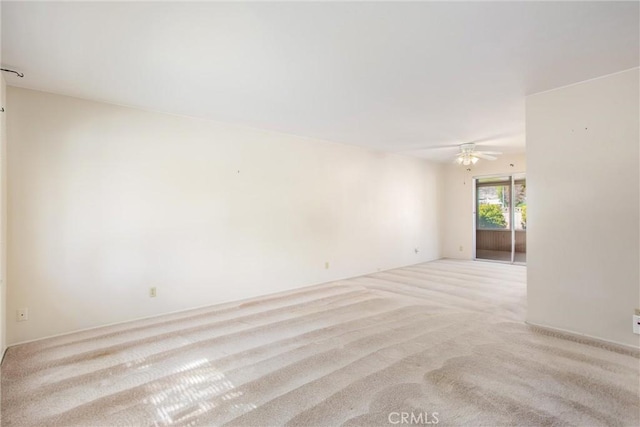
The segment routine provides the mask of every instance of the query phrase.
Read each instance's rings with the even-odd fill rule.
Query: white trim
[[[525,324],[555,333],[568,336],[574,338],[585,339],[593,341],[602,345],[621,347],[627,350],[631,350],[635,352],[640,352],[640,346],[635,346],[628,344],[589,335],[574,331],[564,329],[541,324],[535,323],[536,322],[525,321]]]
[[[85,332],[131,323],[167,316],[176,315],[193,311],[217,308],[239,306],[246,303],[267,297],[273,297],[303,290],[307,290],[332,284],[342,281],[358,277],[364,277],[373,274],[439,260],[445,258],[440,255],[435,258],[411,263],[399,266],[387,268],[370,272],[355,276],[342,277],[330,281],[295,287],[272,293],[238,300],[224,301],[217,303],[193,307],[136,318],[84,328],[38,338],[12,343],[6,346],[5,353],[11,347],[34,342]]]
[[[619,74],[631,71],[636,69],[640,70],[640,67],[636,66],[628,69],[618,71],[603,75],[591,78],[577,82],[572,83],[546,90],[525,95],[525,98],[528,97],[546,93],[565,88],[581,84],[600,79]]]
[[[509,172],[480,175],[475,175],[471,177],[474,179],[492,178],[496,178],[520,174],[524,174],[526,177],[526,172],[519,172],[517,171],[513,172]]]
[[[476,255],[477,255],[476,250],[477,252],[476,245],[477,221],[476,217],[477,211],[477,199],[476,201],[477,193],[477,189],[476,184],[477,178],[472,176],[472,231],[473,229],[472,236],[472,258],[474,261],[477,260]]]
[[[2,353],[2,357],[0,359],[0,364],[1,366],[5,359],[5,358],[8,348],[7,346]]]
[[[11,344],[6,347],[8,348],[16,346],[64,336],[105,328],[152,319],[164,316],[168,316],[183,313],[190,311],[195,311],[209,307],[213,307],[219,305],[223,306],[226,305],[240,304],[242,300],[237,301],[228,301],[217,304],[212,304],[194,307],[157,314],[110,323],[69,331],[38,338],[20,341]],[[296,289],[291,289],[288,291],[292,291]]]
[[[509,202],[510,204],[509,208],[510,216],[509,223],[510,221],[511,241],[511,264],[515,263],[515,248],[516,244],[515,237],[515,211],[516,207],[515,194],[515,179],[513,173],[510,177],[510,198]],[[525,181],[526,183],[526,176]]]

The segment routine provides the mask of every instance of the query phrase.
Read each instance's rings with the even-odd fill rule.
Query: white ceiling
[[[441,3],[302,3],[40,2],[2,2],[2,64],[26,73],[24,80],[5,73],[6,80],[13,85],[161,111],[216,120],[443,160],[457,149],[420,150],[429,147],[475,141],[483,142],[482,149],[524,150],[524,95],[639,66],[639,2]]]

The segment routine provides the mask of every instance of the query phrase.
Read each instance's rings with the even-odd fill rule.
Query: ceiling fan
[[[519,134],[509,133],[502,133],[479,139],[476,139],[462,144],[458,143],[426,146],[422,144],[418,146],[408,147],[403,151],[415,151],[417,152],[430,150],[438,150],[441,154],[431,156],[430,158],[442,161],[453,156],[453,162],[460,165],[469,166],[476,164],[480,159],[487,160],[496,160],[498,155],[502,155],[502,152],[477,149],[475,147],[482,148],[483,144],[504,145],[509,143],[519,136]],[[446,154],[445,150],[451,154]],[[458,149],[457,153],[453,150]],[[490,149],[495,147],[486,147]]]
[[[459,145],[460,151],[456,156],[454,163],[466,166],[471,165],[477,163],[479,159],[490,160],[497,160],[496,154],[497,155],[503,154],[501,152],[491,151],[483,151],[475,150],[475,143],[467,143]]]

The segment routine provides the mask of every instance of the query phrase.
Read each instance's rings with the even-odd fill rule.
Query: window
[[[515,206],[514,215],[514,226],[515,230],[526,230],[527,214],[526,191],[526,183],[523,179],[522,181],[514,181],[514,202]]]
[[[483,183],[479,180],[477,187],[477,229],[482,230],[494,230],[498,229],[505,230],[510,230],[510,219],[509,204],[511,199],[510,194],[510,184]]]

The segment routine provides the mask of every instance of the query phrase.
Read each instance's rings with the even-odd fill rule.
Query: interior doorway
[[[474,179],[475,206],[474,215],[474,259],[522,264],[526,264],[526,229],[527,217],[526,178],[524,174],[515,174],[487,177],[479,177]]]

